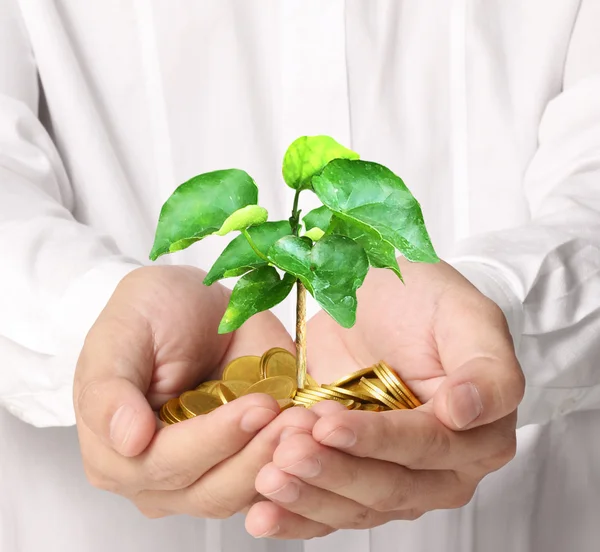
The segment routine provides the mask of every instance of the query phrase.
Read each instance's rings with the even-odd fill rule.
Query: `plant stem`
[[[296,286],[297,288],[296,323],[296,359],[297,387],[301,390],[305,385],[307,366],[306,365],[306,289],[300,280],[297,280]]]
[[[302,190],[298,188],[295,193],[292,211],[292,215],[290,219],[291,229],[293,234],[297,236],[299,235],[300,225],[299,217],[301,212],[298,209],[299,197]]]
[[[296,361],[297,387],[301,390],[305,385],[307,371],[306,362],[306,289],[299,279],[296,283],[297,291],[296,316]],[[291,217],[289,218],[292,232],[295,236],[299,236],[300,226],[300,212],[298,208],[300,194],[302,190],[298,188],[295,193]]]
[[[270,262],[267,256],[262,253],[258,248],[254,242],[249,234],[247,229],[242,229],[241,232],[244,236],[248,242],[250,246],[259,258],[260,258],[268,263]]]

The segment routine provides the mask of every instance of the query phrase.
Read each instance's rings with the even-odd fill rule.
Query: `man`
[[[318,1],[102,2],[3,0],[0,4],[0,242],[3,258],[0,326],[2,363],[1,400],[7,410],[33,426],[77,426],[83,461],[79,460],[74,429],[34,429],[3,415],[2,550],[163,550],[166,546],[210,550],[394,550],[595,550],[598,528],[583,512],[596,510],[599,445],[592,440],[600,403],[600,375],[595,365],[600,306],[600,78],[598,26],[600,3],[593,0],[489,4],[457,1]],[[216,339],[214,332],[227,298],[224,287],[202,287],[202,273],[219,253],[210,242],[176,254],[156,267],[144,267],[160,206],[179,182],[204,171],[235,166],[247,170],[259,184],[261,200],[273,219],[284,218],[290,195],[280,182],[279,165],[285,148],[297,135],[328,134],[370,160],[381,162],[402,176],[421,203],[437,251],[448,263],[402,266],[406,287],[374,270],[360,294],[357,327],[343,332],[320,312],[309,322],[310,370],[321,382],[385,357],[428,404],[416,411],[373,415],[335,410],[335,405],[281,413],[266,396],[245,397],[205,417],[157,431],[152,408],[216,372],[230,359],[278,345],[290,348],[290,305],[255,317],[234,334]],[[518,419],[518,455],[512,463],[479,482],[514,456],[516,413],[524,383],[514,348],[528,381]],[[309,543],[284,541],[332,534]]]

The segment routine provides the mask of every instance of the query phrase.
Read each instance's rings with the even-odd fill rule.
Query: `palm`
[[[224,365],[230,360],[240,356],[254,354],[259,355],[271,346],[280,346],[293,350],[292,340],[278,320],[269,312],[264,312],[254,317],[233,334],[217,335],[217,327],[228,302],[228,292],[218,284],[208,287],[203,285],[204,272],[190,267],[152,267],[141,269],[128,280],[126,288],[120,290],[133,311],[127,330],[136,336],[145,335],[144,340],[137,337],[132,346],[140,347],[140,354],[147,355],[150,348],[154,353],[152,374],[147,374],[147,399],[155,409],[171,397],[176,396],[203,381],[218,376]]]
[[[388,271],[372,270],[358,294],[357,322],[352,329],[342,329],[323,311],[309,321],[308,340],[308,359],[310,370],[319,382],[328,382],[350,372],[367,367],[380,360],[386,360],[425,403],[431,398],[447,374],[440,355],[439,340],[443,338],[447,317],[440,315],[442,311],[452,311],[453,293],[448,291],[455,285],[463,288],[470,285],[445,262],[434,265],[411,265],[403,263],[402,268],[406,284],[402,284],[395,275]]]

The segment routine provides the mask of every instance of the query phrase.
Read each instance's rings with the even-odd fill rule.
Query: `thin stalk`
[[[248,242],[250,246],[257,255],[260,258],[268,263],[270,262],[267,256],[262,253],[258,248],[252,239],[247,229],[242,229],[241,232],[244,236]]]
[[[300,211],[298,210],[298,206],[300,194],[302,190],[297,189],[295,193],[292,211],[292,215],[290,219],[292,233],[297,236],[299,235],[300,225],[299,216],[300,218]]]
[[[307,366],[306,361],[306,287],[298,280],[296,284],[297,290],[296,321],[296,359],[297,387],[300,389],[304,388],[306,379]]]
[[[307,368],[306,361],[306,289],[300,280],[297,280],[296,286],[297,290],[296,319],[296,361],[297,387],[300,389],[304,388],[306,379]],[[298,237],[300,228],[300,212],[298,208],[301,189],[297,189],[295,194],[290,222],[292,233]]]

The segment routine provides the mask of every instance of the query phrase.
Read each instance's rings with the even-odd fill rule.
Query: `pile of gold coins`
[[[277,400],[282,410],[294,406],[308,407],[325,400],[335,400],[351,410],[379,411],[415,408],[422,405],[405,383],[385,362],[381,362],[343,377],[328,385],[319,385],[308,373],[305,388],[297,389],[296,359],[288,350],[274,347],[261,356],[246,356],[235,359],[224,368],[222,380],[204,381],[197,389],[184,392],[180,397],[171,399],[161,407],[159,414],[160,419],[167,424],[173,424],[199,415],[205,414],[241,396],[253,393],[265,393]]]

